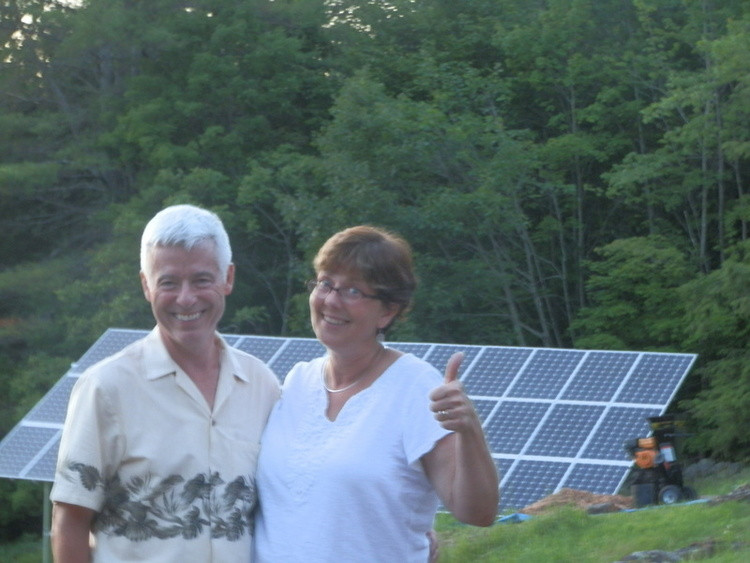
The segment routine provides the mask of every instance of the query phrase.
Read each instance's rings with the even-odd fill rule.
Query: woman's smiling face
[[[398,311],[397,307],[388,304],[377,298],[363,297],[353,301],[341,297],[341,288],[354,288],[366,295],[374,295],[373,289],[360,279],[350,274],[333,273],[322,271],[317,274],[317,281],[329,284],[334,288],[326,292],[316,289],[311,292],[309,300],[312,327],[318,339],[328,348],[336,350],[363,344],[371,345],[376,339],[378,331],[388,326]]]

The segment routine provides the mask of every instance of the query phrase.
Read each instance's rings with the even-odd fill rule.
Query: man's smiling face
[[[196,246],[189,250],[179,246],[159,246],[150,250],[151,265],[148,277],[142,273],[141,278],[144,295],[150,303],[165,343],[181,349],[191,349],[212,338],[225,309],[225,299],[232,291],[235,268],[231,264],[225,276],[219,269],[213,242],[208,242]]]

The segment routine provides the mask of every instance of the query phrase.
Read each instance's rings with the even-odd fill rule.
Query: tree
[[[85,115],[93,93],[77,85],[61,47],[70,32],[74,10],[53,2],[5,2],[2,20],[5,39],[0,46],[0,59],[4,70],[0,75],[0,208],[0,218],[6,230],[0,248],[0,264],[10,264],[46,256],[58,249],[83,246],[92,242],[94,229],[87,222],[90,211],[111,202],[103,187],[100,163],[95,151],[91,151],[91,130],[96,128],[95,120]]]
[[[658,213],[680,227],[691,242],[695,262],[706,272],[720,264],[726,247],[724,218],[732,179],[727,173],[727,158],[723,147],[727,134],[725,120],[727,97],[731,85],[716,72],[720,57],[715,57],[711,46],[717,41],[726,48],[729,43],[719,40],[731,18],[742,13],[744,8],[741,2],[724,3],[720,8],[707,1],[689,3],[672,10],[666,27],[657,27],[655,20],[669,14],[640,3],[641,20],[647,23],[654,44],[671,46],[670,52],[678,54],[680,58],[668,68],[665,92],[643,111],[645,124],[657,124],[662,130],[658,148],[647,152],[631,153],[608,176],[611,196],[623,196],[631,201],[645,203],[653,213]],[[742,178],[736,167],[734,181],[739,184],[738,192],[742,193]]]
[[[726,459],[744,459],[750,454],[750,442],[746,431],[750,421],[750,323],[750,244],[743,240],[730,250],[721,268],[690,282],[681,288],[680,297],[685,303],[686,346],[700,354],[703,362],[695,374],[703,384],[695,397],[683,401],[683,405],[693,417],[697,435],[688,442],[692,450],[704,454]]]
[[[575,343],[578,348],[672,351],[684,340],[683,326],[684,304],[677,290],[691,275],[691,269],[684,253],[663,237],[652,236],[617,240],[597,250],[599,260],[591,261],[587,287],[591,305],[582,309],[573,324],[579,335]]]

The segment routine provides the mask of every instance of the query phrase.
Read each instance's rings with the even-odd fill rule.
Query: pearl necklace
[[[321,370],[321,379],[324,389],[330,393],[340,393],[352,388],[362,381],[363,377],[359,377],[353,382],[341,388],[337,389],[330,388],[326,383],[326,371],[329,361],[327,357],[323,364]],[[381,347],[365,370],[362,371],[360,375],[365,374],[375,364],[384,348]]]

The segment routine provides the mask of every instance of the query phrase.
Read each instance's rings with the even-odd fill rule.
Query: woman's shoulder
[[[321,376],[321,372],[325,357],[319,357],[309,361],[297,362],[286,375],[284,382],[284,388],[300,385],[307,385]]]
[[[416,384],[429,384],[434,385],[439,384],[442,379],[440,372],[430,363],[410,353],[404,353],[395,361],[392,367],[397,374],[402,375],[406,375]]]

